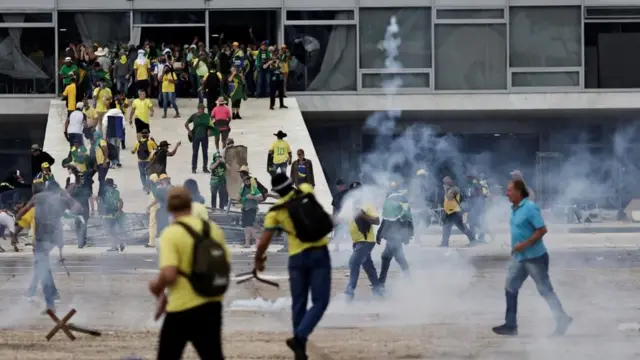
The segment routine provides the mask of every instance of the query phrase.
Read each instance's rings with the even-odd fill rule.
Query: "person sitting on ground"
[[[192,213],[192,200],[188,191],[182,187],[177,187],[170,190],[167,197],[167,208],[175,222],[167,227],[160,237],[159,262],[160,274],[149,283],[149,291],[156,297],[157,305],[156,319],[166,312],[166,314],[160,335],[158,350],[158,359],[180,359],[187,342],[191,342],[201,359],[220,360],[224,359],[222,344],[222,310],[223,296],[202,296],[193,286],[189,276],[193,270],[194,263],[199,265],[199,261],[226,261],[226,266],[216,262],[217,269],[224,268],[228,281],[228,273],[231,255],[225,243],[224,235],[219,226],[210,221],[205,221]],[[218,244],[217,248],[224,252],[217,256],[211,251],[212,258],[194,260],[195,236],[206,237]],[[213,283],[225,274],[216,271]],[[215,249],[214,245],[210,245],[209,249]]]

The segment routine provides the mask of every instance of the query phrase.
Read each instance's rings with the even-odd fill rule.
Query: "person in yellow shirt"
[[[105,114],[108,110],[113,97],[111,90],[105,85],[104,81],[99,81],[98,86],[94,89],[93,94],[93,98],[95,102],[95,109],[97,117],[97,123],[96,127],[100,129],[102,128],[102,120]]]
[[[177,78],[176,74],[173,69],[170,65],[165,65],[164,70],[162,76],[162,86],[163,108],[164,111],[163,118],[167,118],[167,111],[170,103],[173,108],[175,112],[174,118],[179,118],[180,116],[178,108],[176,101],[176,88]]]
[[[291,165],[292,159],[292,154],[291,149],[288,143],[284,139],[288,135],[281,130],[274,134],[277,138],[277,140],[273,142],[269,151],[269,156],[272,160],[273,166],[273,173],[285,173],[286,175],[287,166]]]
[[[349,300],[353,299],[359,276],[361,267],[365,272],[372,286],[372,290],[375,295],[379,296],[383,295],[383,289],[380,282],[373,262],[371,257],[371,253],[375,246],[376,242],[373,225],[380,225],[379,213],[370,205],[366,204],[360,199],[364,197],[361,190],[356,190],[361,188],[361,182],[355,182],[350,185],[350,193],[357,198],[354,202],[355,208],[355,216],[349,223],[349,230],[353,244],[353,251],[349,261],[349,267],[350,271],[349,280],[345,290],[345,294]]]
[[[150,138],[148,129],[143,129],[140,135],[142,137],[136,143],[133,148],[131,152],[132,154],[136,154],[138,159],[138,167],[140,179],[143,187],[144,191],[149,191],[149,186],[147,179],[147,168],[152,158],[154,152],[158,147],[158,146],[153,138]]]
[[[449,247],[449,239],[451,234],[451,230],[454,224],[469,240],[469,245],[472,246],[476,244],[475,236],[471,230],[464,224],[461,204],[464,200],[460,190],[454,183],[452,178],[446,175],[443,179],[444,194],[443,192],[443,207],[445,214],[443,218],[442,240],[440,246],[445,247]]]
[[[77,97],[77,88],[76,81],[75,77],[71,77],[69,85],[66,86],[62,95],[66,97],[67,115],[68,116],[75,110],[77,103],[76,101]]]
[[[328,246],[328,239],[327,235],[314,242],[303,242],[297,237],[294,225],[287,209],[282,206],[300,193],[307,194],[313,193],[313,188],[307,184],[302,184],[296,191],[291,180],[283,172],[272,177],[272,190],[282,197],[276,204],[280,208],[273,208],[265,215],[264,227],[255,256],[255,269],[263,272],[266,259],[265,253],[274,235],[279,232],[287,233],[289,258],[288,266],[292,304],[293,337],[286,340],[286,344],[294,353],[296,359],[307,359],[306,344],[308,338],[323,316],[328,306],[331,293],[331,261]],[[308,309],[309,293],[312,293],[312,306]]]
[[[222,322],[222,304],[224,296],[205,297],[196,292],[189,278],[194,262],[195,236],[200,236],[202,241],[206,241],[206,237],[219,244],[227,263],[227,270],[232,259],[225,243],[224,235],[220,227],[213,223],[192,215],[192,200],[188,190],[182,187],[175,187],[168,191],[167,208],[176,221],[163,230],[160,238],[159,257],[160,274],[149,283],[149,289],[158,301],[157,318],[166,312],[166,314],[160,335],[158,359],[179,359],[187,342],[191,342],[201,359],[224,359],[221,334]],[[170,290],[165,296],[165,289]]]
[[[101,197],[103,196],[105,190],[106,178],[110,165],[108,157],[108,147],[106,141],[101,137],[97,135],[99,134],[94,134],[91,140],[91,147],[90,154],[95,153],[95,162],[97,169],[99,185],[98,196]]]
[[[129,124],[132,125],[134,124],[134,117],[135,119],[135,126],[137,135],[137,139],[140,140],[142,136],[142,131],[146,129],[146,130],[150,131],[150,119],[154,113],[153,103],[146,97],[146,91],[140,90],[138,92],[139,98],[134,100],[131,106],[131,110],[129,114]]]
[[[150,62],[147,58],[144,49],[138,50],[138,54],[137,58],[134,63],[135,81],[135,85],[138,92],[143,91],[148,93],[150,84],[149,80],[150,74]]]

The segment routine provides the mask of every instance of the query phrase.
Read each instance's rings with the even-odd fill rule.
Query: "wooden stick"
[[[76,309],[71,309],[63,318],[61,321],[52,310],[48,308],[47,313],[57,324],[46,336],[47,342],[61,329],[67,336],[72,341],[76,339],[74,335],[71,332],[66,324],[70,319],[76,313]]]
[[[80,327],[74,324],[70,323],[66,326],[70,329],[69,330],[89,335],[98,337],[101,336],[101,332],[97,330],[94,330]]]

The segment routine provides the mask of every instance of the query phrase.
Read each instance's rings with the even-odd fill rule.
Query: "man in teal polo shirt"
[[[539,208],[534,202],[528,199],[529,194],[526,185],[522,179],[511,180],[508,186],[507,195],[513,205],[510,224],[512,251],[512,258],[509,265],[507,278],[505,286],[506,306],[505,324],[492,328],[493,332],[499,335],[517,335],[517,304],[518,292],[527,277],[531,276],[541,296],[547,301],[556,321],[555,335],[563,335],[571,324],[573,319],[564,312],[560,301],[551,284],[548,271],[549,267],[549,257],[542,239],[547,230]]]

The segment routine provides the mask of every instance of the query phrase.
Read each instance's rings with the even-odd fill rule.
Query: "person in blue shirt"
[[[548,232],[538,206],[530,199],[527,187],[524,181],[520,179],[515,179],[510,182],[507,189],[507,195],[512,205],[510,225],[512,252],[512,258],[509,264],[507,279],[505,285],[506,307],[505,324],[492,328],[493,332],[499,335],[517,335],[517,304],[518,292],[524,282],[529,276],[533,279],[540,294],[548,303],[556,322],[555,335],[563,335],[574,320],[565,313],[558,297],[554,291],[549,276],[549,256],[543,241],[543,236]]]

